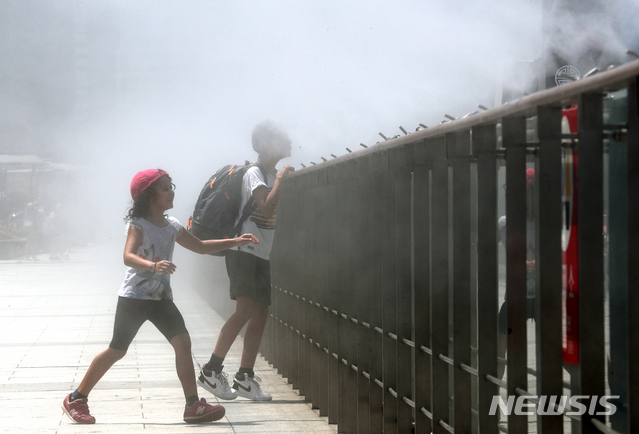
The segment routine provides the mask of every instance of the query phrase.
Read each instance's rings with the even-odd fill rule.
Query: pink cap
[[[131,195],[134,201],[135,201],[140,194],[154,182],[162,176],[169,174],[163,170],[157,169],[149,169],[142,171],[138,172],[133,178],[130,188]]]

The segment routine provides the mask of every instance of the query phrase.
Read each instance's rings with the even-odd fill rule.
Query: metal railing
[[[639,169],[639,121],[637,117],[639,60],[589,78],[521,98],[515,102],[394,139],[296,172],[287,182],[278,210],[278,231],[272,256],[273,303],[261,352],[285,378],[341,432],[511,432],[639,432],[639,384],[635,367],[639,361],[639,327],[631,316],[639,310]],[[495,395],[503,398],[524,396],[532,406],[549,396],[617,396],[615,413],[607,416],[600,402],[590,405],[582,416],[568,406],[557,414],[490,414]],[[578,106],[579,129],[575,134],[562,130],[563,107]],[[567,262],[566,231],[569,225],[577,243],[578,271]],[[534,275],[534,321],[528,321],[527,281]],[[498,311],[506,298],[507,334],[499,334]],[[504,247],[500,247],[497,219],[504,214],[508,222]],[[578,180],[578,194],[567,198],[567,186]],[[528,168],[535,168],[534,189],[527,180]],[[500,339],[507,344],[505,358],[500,355]],[[573,204],[577,220],[566,217]],[[507,372],[502,377],[499,366],[505,362]],[[573,283],[578,276],[578,293]]]

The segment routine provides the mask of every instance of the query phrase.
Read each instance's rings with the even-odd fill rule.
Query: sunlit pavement
[[[242,398],[220,402],[226,409],[226,416],[220,421],[199,425],[183,423],[184,397],[175,371],[173,350],[153,324],[146,323],[141,329],[125,357],[110,370],[90,395],[89,406],[97,420],[96,425],[85,426],[72,423],[60,408],[63,398],[78,385],[94,356],[107,347],[110,342],[118,291],[124,276],[121,246],[95,246],[72,250],[69,261],[50,261],[48,255],[38,255],[38,261],[17,260],[0,262],[0,433],[131,433],[136,432],[179,433],[213,432],[218,433],[336,433],[336,427],[320,417],[277,373],[264,359],[258,358],[255,371],[263,379],[262,388],[273,395],[273,402],[253,402]],[[178,273],[172,277],[175,300],[183,315],[191,335],[196,363],[207,360],[223,322],[222,318],[202,300]],[[237,340],[225,362],[230,376],[238,368],[242,339]],[[208,402],[217,403],[215,396],[200,388],[199,392]]]

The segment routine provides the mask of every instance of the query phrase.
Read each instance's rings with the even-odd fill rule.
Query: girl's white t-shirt
[[[156,262],[162,260],[172,261],[172,256],[176,239],[184,228],[175,217],[167,217],[168,225],[162,228],[156,226],[142,218],[135,218],[127,224],[125,234],[127,234],[130,225],[137,227],[143,233],[143,241],[136,254],[145,259]],[[152,300],[173,299],[172,290],[170,284],[170,275],[168,275],[135,269],[131,267],[127,267],[124,281],[118,293],[119,296],[131,298]]]
[[[247,220],[243,224],[241,234],[250,233],[256,236],[259,240],[259,244],[250,243],[245,246],[239,247],[240,251],[247,252],[266,260],[269,260],[273,242],[276,223],[276,213],[270,218],[265,217],[261,212],[257,206]],[[240,209],[241,211],[252,196],[255,189],[260,186],[266,186],[269,192],[271,191],[275,181],[275,176],[268,173],[265,180],[260,167],[254,166],[247,170],[243,177],[242,186],[242,199]],[[239,215],[236,221],[236,224],[239,220]]]

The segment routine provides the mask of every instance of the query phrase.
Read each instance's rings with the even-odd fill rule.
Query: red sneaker
[[[184,421],[188,423],[199,423],[216,421],[225,416],[225,408],[220,405],[209,405],[204,398],[202,398],[191,407],[185,406],[184,417]]]
[[[77,423],[86,424],[95,424],[95,418],[89,414],[88,401],[87,399],[77,399],[71,402],[69,400],[70,394],[64,399],[63,403],[62,408],[67,416],[72,420]]]

